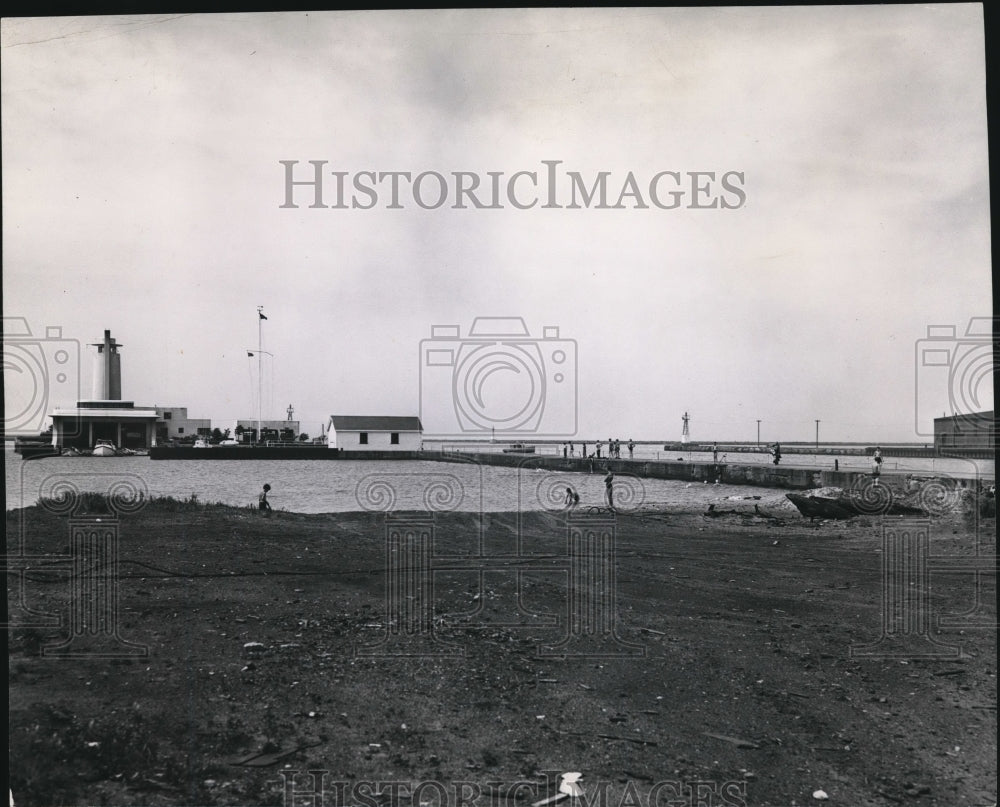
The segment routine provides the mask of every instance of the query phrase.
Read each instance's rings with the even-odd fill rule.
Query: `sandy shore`
[[[117,638],[146,650],[145,658],[65,658],[48,654],[73,631],[64,618],[81,610],[70,597],[70,519],[35,507],[7,514],[8,553],[17,552],[19,536],[37,560],[28,561],[23,601],[36,611],[63,615],[65,626],[18,629],[9,634],[11,776],[16,804],[304,805],[313,780],[291,778],[291,771],[326,771],[325,805],[439,803],[528,804],[554,793],[556,772],[580,771],[591,798],[603,791],[610,806],[681,804],[807,805],[819,789],[836,805],[991,805],[996,799],[996,633],[995,575],[935,574],[921,606],[928,627],[893,658],[869,654],[884,630],[882,532],[924,525],[931,553],[956,568],[995,548],[995,521],[870,519],[809,524],[775,490],[712,490],[722,516],[703,516],[708,490],[695,485],[689,502],[634,514],[580,513],[571,526],[561,514],[427,514],[278,514],[269,520],[239,509],[158,502],[102,524],[119,535]],[[404,536],[434,532],[422,555]],[[7,607],[17,611],[19,590],[11,583]],[[942,627],[938,617],[970,611],[974,612]]]

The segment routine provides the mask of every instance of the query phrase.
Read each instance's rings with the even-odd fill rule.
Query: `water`
[[[563,505],[565,487],[570,484],[581,495],[581,507],[604,504],[603,474],[569,473],[427,461],[244,460],[240,461],[184,460],[151,460],[147,457],[58,457],[24,461],[8,447],[5,453],[7,510],[35,503],[40,496],[52,497],[68,485],[80,491],[105,492],[116,489],[127,495],[138,490],[148,496],[186,499],[194,495],[200,501],[244,507],[255,502],[264,482],[273,486],[268,498],[276,509],[305,513],[340,512],[363,510],[454,510],[470,512],[557,509]],[[638,479],[619,472],[615,488],[616,504],[624,509],[699,504],[730,496],[765,492],[741,486],[701,486],[673,480]],[[907,470],[968,475],[993,474],[993,461],[920,458],[887,458],[883,471]],[[791,455],[781,466],[832,467],[832,458],[821,454],[813,464],[809,455]],[[870,470],[870,460],[864,457],[841,457],[840,468]],[[729,455],[728,460],[737,462],[769,461],[766,455]],[[711,462],[711,453],[685,452],[686,461]],[[781,491],[766,491],[766,498],[782,498]]]
[[[41,496],[53,497],[68,485],[80,491],[97,492],[142,490],[146,496],[186,499],[195,494],[200,502],[245,506],[255,502],[264,482],[273,486],[268,498],[274,509],[305,513],[340,512],[364,510],[454,510],[470,512],[557,509],[563,505],[565,486],[572,485],[581,495],[581,506],[604,504],[603,474],[562,473],[429,461],[401,461],[255,460],[233,461],[187,460],[151,460],[147,457],[57,457],[25,461],[9,450],[6,454],[7,510],[32,504]],[[619,475],[615,491],[619,506],[650,506],[680,501],[686,483],[666,480],[640,480]]]

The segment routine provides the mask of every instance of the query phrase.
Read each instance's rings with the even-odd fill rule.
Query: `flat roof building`
[[[954,451],[995,451],[996,443],[996,427],[994,410],[981,412],[934,418],[934,445],[936,450],[945,452]]]

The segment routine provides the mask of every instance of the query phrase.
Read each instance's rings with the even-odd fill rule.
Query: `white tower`
[[[91,344],[97,348],[94,365],[93,399],[105,401],[110,400],[121,400],[121,374],[120,355],[117,349],[122,346],[112,337],[109,330],[105,330],[103,341]]]
[[[690,439],[689,426],[689,422],[690,418],[687,412],[685,412],[682,418],[683,424],[681,439],[681,443],[685,444],[689,443]]]

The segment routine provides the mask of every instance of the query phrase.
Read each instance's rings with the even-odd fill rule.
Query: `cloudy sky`
[[[123,396],[140,404],[180,405],[221,425],[256,416],[258,305],[264,306],[264,417],[283,418],[288,404],[311,435],[330,414],[421,414],[433,432],[500,425],[592,438],[678,439],[686,410],[695,440],[754,440],[759,418],[763,440],[812,440],[818,418],[822,441],[915,441],[946,408],[993,408],[982,340],[965,336],[970,319],[992,313],[983,19],[980,5],[846,7],[367,12],[6,19],[2,20],[3,316],[25,317],[35,338],[53,325],[81,344],[83,398],[90,396],[91,343],[107,328],[123,345]],[[522,317],[529,337],[500,348],[469,338],[476,317]],[[936,344],[944,363],[925,367],[917,360],[928,326],[952,326]],[[312,160],[320,163],[324,207],[315,206],[314,186],[286,186],[286,169],[300,182],[314,178]],[[478,181],[479,208],[455,186]],[[580,199],[602,180],[607,198]],[[50,405],[65,405],[67,392],[50,389]],[[389,173],[402,172],[393,204]],[[479,329],[511,333],[516,321]]]

